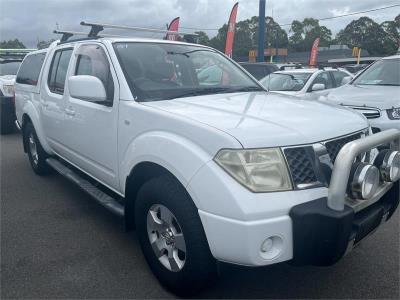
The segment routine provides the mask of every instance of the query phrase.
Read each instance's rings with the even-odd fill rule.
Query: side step
[[[124,207],[116,200],[99,189],[91,183],[82,177],[55,158],[48,158],[46,161],[52,168],[65,177],[77,185],[88,194],[93,197],[96,201],[109,210],[120,217],[124,217]]]

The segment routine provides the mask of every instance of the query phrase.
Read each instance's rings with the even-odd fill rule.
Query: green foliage
[[[248,56],[249,50],[257,48],[258,42],[258,17],[255,16],[249,19],[238,22],[237,21],[234,44],[234,56]],[[266,47],[274,47],[277,45],[280,47],[287,47],[288,43],[288,38],[287,33],[270,17],[266,17],[266,31],[265,35]],[[217,35],[210,40],[210,46],[222,51],[224,51],[227,28],[227,24],[224,24],[218,31]]]
[[[312,45],[316,38],[320,37],[320,46],[325,47],[330,45],[332,40],[332,32],[327,27],[319,25],[319,20],[311,18],[306,18],[301,22],[295,19],[292,23],[290,31],[289,46],[290,50],[295,51],[310,51]]]
[[[395,21],[390,21],[384,22],[380,25],[368,17],[362,17],[357,20],[354,20],[338,33],[337,38],[339,42],[350,47],[360,47],[367,50],[370,55],[388,55],[396,53],[397,48],[396,44],[399,37],[399,31]]]
[[[5,49],[24,49],[26,48],[24,44],[17,39],[13,39],[15,40],[11,40],[0,42],[0,48]]]

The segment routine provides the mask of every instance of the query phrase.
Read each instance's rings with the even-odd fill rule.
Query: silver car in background
[[[364,114],[369,120],[374,132],[378,132],[384,130],[392,128],[400,129],[400,55],[396,55],[381,59],[370,66],[352,80],[350,83],[332,91],[328,94],[325,100],[337,104],[352,108]]]

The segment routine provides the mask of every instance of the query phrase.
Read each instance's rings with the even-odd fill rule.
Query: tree
[[[398,48],[399,48],[399,41],[400,37],[399,30],[395,21],[385,21],[380,25],[383,30],[386,33],[383,37],[383,45],[382,54],[389,55],[395,54],[396,53]]]
[[[318,20],[313,18],[306,18],[301,22],[295,19],[292,23],[290,31],[291,35],[289,38],[289,49],[296,51],[310,51],[312,45],[316,38],[320,37],[320,46],[329,46],[332,40],[332,32],[328,28],[324,26],[320,26]]]
[[[241,21],[236,24],[236,28],[234,44],[234,56],[248,56],[250,50],[256,48],[258,44],[258,17],[255,16],[250,19]],[[276,44],[280,47],[287,47],[288,41],[287,33],[270,17],[266,17],[266,28],[265,39],[266,43],[265,47],[271,47],[275,48]],[[226,40],[227,24],[224,24],[218,31],[217,35],[210,40],[210,46],[224,52],[225,42]]]
[[[197,34],[197,42],[200,44],[204,45],[209,46],[210,42],[210,40],[207,34],[203,31],[198,31],[194,33]]]
[[[55,41],[55,39],[52,39],[45,41],[46,40],[38,41],[37,46],[38,50],[39,49],[47,48],[51,43]]]
[[[13,39],[15,40],[11,40],[0,42],[0,48],[7,49],[24,49],[26,48],[24,44],[17,39]]]
[[[367,50],[371,55],[380,55],[385,54],[384,45],[385,47],[385,37],[386,33],[384,29],[378,24],[371,19],[367,17],[362,17],[357,20],[355,20],[350,23],[342,30],[338,33],[337,38],[339,42],[346,45],[351,48],[354,47],[360,47]]]

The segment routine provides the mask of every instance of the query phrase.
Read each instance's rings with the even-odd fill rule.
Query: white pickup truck
[[[400,132],[394,129],[372,135],[367,121],[363,116],[346,108],[269,93],[235,62],[212,48],[179,42],[133,38],[96,37],[73,41],[55,42],[47,49],[31,53],[24,59],[16,80],[16,103],[17,125],[22,131],[24,149],[35,174],[43,175],[54,169],[76,184],[107,208],[125,219],[127,229],[136,229],[144,254],[152,270],[162,284],[175,293],[181,295],[193,294],[216,277],[218,261],[249,266],[264,266],[286,261],[296,264],[331,265],[393,215],[399,201],[400,156],[398,151]],[[212,85],[198,73],[212,64],[221,69],[222,79]],[[29,72],[22,73],[25,64],[29,66]]]

